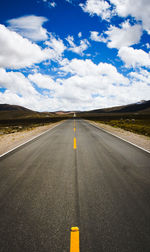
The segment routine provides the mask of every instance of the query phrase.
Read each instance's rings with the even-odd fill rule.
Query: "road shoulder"
[[[139,146],[139,147],[144,149],[148,151],[150,151],[150,137],[149,137],[142,135],[137,134],[129,131],[124,130],[120,128],[116,128],[109,125],[103,124],[98,122],[90,121],[89,120],[87,121],[93,124],[110,133],[116,135],[116,136],[121,138],[135,145]]]
[[[7,152],[8,152],[13,149],[16,148],[21,145],[29,141],[50,129],[51,129],[57,125],[61,124],[62,122],[63,121],[59,121],[61,122],[51,123],[47,125],[37,127],[32,129],[19,132],[9,134],[5,134],[0,136],[0,156]]]

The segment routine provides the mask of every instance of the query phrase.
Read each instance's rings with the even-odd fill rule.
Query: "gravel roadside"
[[[45,131],[46,131],[51,128],[52,128],[57,125],[61,123],[62,121],[61,122],[53,123],[43,126],[36,127],[32,129],[19,132],[13,133],[8,134],[0,135],[0,155],[1,155],[16,147],[37,136]]]
[[[123,139],[132,143],[140,147],[146,149],[144,150],[150,151],[150,137],[149,137],[142,135],[136,134],[132,132],[124,130],[120,128],[116,128],[109,125],[104,124],[96,122],[90,121],[88,122],[91,122],[101,128],[119,137],[123,138]]]

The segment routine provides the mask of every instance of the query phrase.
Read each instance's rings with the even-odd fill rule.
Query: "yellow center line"
[[[76,137],[74,137],[74,149],[78,148],[77,147],[76,142]]]
[[[76,137],[76,134],[74,134],[74,148],[75,150],[77,148],[76,139],[75,135]],[[76,128],[75,121],[74,119],[74,133],[76,132]]]
[[[70,241],[70,252],[80,252],[79,243],[79,228],[77,227],[73,227],[71,228]]]

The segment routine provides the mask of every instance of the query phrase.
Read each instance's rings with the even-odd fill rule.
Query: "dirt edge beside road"
[[[50,129],[57,125],[62,123],[62,120],[61,122],[51,123],[47,125],[37,127],[32,129],[19,132],[7,134],[0,135],[0,155],[4,154],[4,153],[9,151],[14,148],[28,141],[33,138]]]
[[[146,149],[144,150],[150,151],[150,137],[149,137],[142,135],[137,134],[129,131],[124,130],[120,128],[116,128],[112,126],[108,125],[93,121],[88,121],[103,129],[119,137],[123,138],[123,139],[132,143],[140,147]]]

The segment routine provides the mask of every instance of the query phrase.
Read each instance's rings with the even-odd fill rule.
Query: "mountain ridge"
[[[46,112],[42,112],[34,111],[30,109],[23,107],[24,106],[5,104],[0,104],[0,118],[1,120],[6,119],[26,118],[37,118],[42,118],[62,115],[75,113],[72,111],[66,111]],[[76,111],[77,114],[82,114],[86,113],[91,114],[99,114],[97,115],[103,114],[107,115],[112,114],[127,114],[131,113],[138,114],[150,114],[150,100],[146,101],[140,101],[136,103],[119,106],[116,106],[109,108],[96,109],[88,111]]]
[[[140,112],[145,113],[143,112],[148,113],[150,113],[150,100],[146,101],[144,101],[130,104],[119,106],[109,107],[111,108],[96,109],[88,111],[88,113],[116,113],[114,114],[119,113],[137,113],[135,112],[142,113]]]

